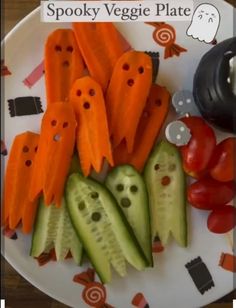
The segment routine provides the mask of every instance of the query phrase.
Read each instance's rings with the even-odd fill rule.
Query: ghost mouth
[[[70,64],[68,60],[66,60],[62,63],[63,67],[69,67]]]

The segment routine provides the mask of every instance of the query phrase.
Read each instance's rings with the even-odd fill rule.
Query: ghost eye
[[[62,50],[61,46],[57,45],[55,47],[55,51],[59,52],[63,51]]]
[[[138,69],[139,74],[143,74],[144,73],[144,69],[141,65]]]
[[[56,126],[57,125],[57,121],[56,120],[52,120],[51,123],[52,126]]]
[[[25,153],[29,152],[29,148],[26,146],[23,147],[23,152]]]
[[[64,122],[63,124],[63,128],[69,127],[68,126],[68,122]]]
[[[130,190],[133,194],[134,193],[138,192],[138,187],[136,185],[132,185],[130,188]]]
[[[77,90],[77,94],[76,92],[77,96],[81,96],[82,95],[82,91],[81,90]]]
[[[122,66],[123,70],[128,71],[129,69],[130,68],[128,63],[123,64],[123,68]]]
[[[90,89],[89,91],[89,95],[92,96],[96,95],[95,94],[95,90],[94,89]]]
[[[116,187],[117,191],[120,192],[124,190],[124,186],[122,184],[118,184]]]
[[[67,51],[72,53],[74,49],[73,48],[72,46],[68,46],[67,49]]]

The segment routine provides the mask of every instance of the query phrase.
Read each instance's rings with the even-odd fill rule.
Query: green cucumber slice
[[[90,260],[103,283],[108,283],[111,279],[111,274],[110,263],[114,267],[117,272],[122,276],[126,275],[126,268],[125,259],[132,265],[139,270],[143,270],[145,268],[147,261],[123,214],[120,210],[114,198],[105,187],[93,180],[86,178],[79,174],[73,174],[68,179],[66,187],[66,201],[70,217],[76,231]]]
[[[150,266],[153,266],[152,249],[151,229],[150,224],[150,217],[148,199],[147,190],[144,181],[142,177],[132,166],[128,165],[124,165],[115,168],[109,173],[106,179],[105,184],[110,191],[116,199],[120,207],[132,228],[137,239],[145,254]]]
[[[56,208],[53,204],[47,207],[44,203],[43,198],[41,198],[36,218],[36,221],[33,233],[31,247],[30,256],[37,257],[44,252],[49,252],[53,248],[55,248],[56,256],[57,260],[64,260],[70,250],[74,260],[78,264],[80,264],[82,256],[82,246],[76,234],[68,214],[64,198],[62,201],[61,208]]]
[[[144,172],[144,176],[149,196],[149,201],[151,214],[152,236],[153,240],[158,235],[163,245],[167,243],[170,233],[171,233],[178,243],[183,247],[187,246],[187,226],[186,203],[186,181],[184,172],[182,166],[181,156],[177,148],[173,145],[166,141],[161,141],[154,149],[146,165]]]

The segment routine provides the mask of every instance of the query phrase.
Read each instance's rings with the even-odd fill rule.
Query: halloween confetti
[[[9,99],[8,102],[9,110],[11,118],[12,117],[18,116],[31,115],[36,114],[43,113],[42,104],[40,97],[33,97],[29,96],[27,97],[20,97],[13,99]]]
[[[220,257],[219,266],[228,271],[233,272],[235,273],[236,271],[236,256],[226,253],[222,253]]]
[[[33,69],[33,70],[23,81],[24,84],[29,88],[31,88],[44,74],[44,62],[42,61],[37,67]]]
[[[164,54],[164,58],[166,59],[175,56],[180,56],[180,53],[185,52],[188,50],[180,46],[175,43],[176,39],[176,32],[174,28],[170,25],[164,22],[146,22],[146,24],[153,26],[154,26],[155,29],[153,33],[153,38],[157,44],[165,48]]]
[[[11,73],[8,68],[6,65],[5,67],[4,60],[1,60],[1,76],[4,76],[11,75]]]
[[[137,293],[132,300],[132,305],[136,306],[134,307],[145,308],[149,308],[149,305],[147,301],[142,293]]]
[[[207,291],[213,287],[215,286],[213,279],[207,267],[200,257],[196,258],[185,265],[192,279],[198,290],[202,295]]]
[[[8,153],[6,146],[3,140],[1,140],[1,155],[6,156]]]
[[[85,303],[92,307],[97,308],[113,308],[112,306],[106,303],[106,298],[107,296],[105,287],[99,282],[95,282],[95,273],[94,269],[92,269],[88,268],[86,272],[83,272],[74,276],[73,281],[77,283],[81,284],[85,287],[82,293],[82,297]]]

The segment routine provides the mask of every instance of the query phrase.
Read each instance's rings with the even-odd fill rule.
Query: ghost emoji
[[[220,15],[218,9],[214,6],[210,4],[200,4],[196,9],[193,15],[191,23],[188,29],[187,30],[187,35],[199,40],[199,41],[207,43],[212,43],[214,40],[218,30],[220,22]]]

